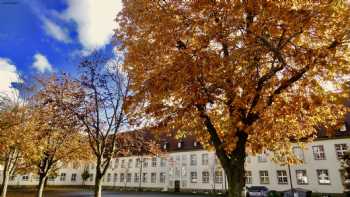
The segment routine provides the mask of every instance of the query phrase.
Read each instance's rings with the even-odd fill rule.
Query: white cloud
[[[122,7],[122,0],[105,0],[101,1],[93,0],[67,0],[68,8],[62,13],[62,17],[66,20],[71,20],[76,23],[79,40],[83,47],[83,51],[86,52],[96,49],[98,49],[104,46],[109,43],[113,34],[113,30],[116,26],[116,22],[114,20]]]
[[[32,67],[33,67],[38,71],[42,73],[44,73],[46,71],[51,72],[52,70],[52,66],[49,62],[47,58],[42,54],[40,53],[36,53],[34,56],[34,61],[32,65]]]
[[[47,18],[43,17],[42,16],[43,27],[46,33],[50,36],[54,38],[59,41],[66,43],[67,43],[71,42],[71,38],[69,36],[67,29],[61,27],[52,21]]]
[[[0,94],[4,94],[10,97],[17,97],[18,95],[18,91],[15,89],[13,89],[11,84],[15,82],[21,82],[21,80],[15,65],[9,59],[0,57]]]

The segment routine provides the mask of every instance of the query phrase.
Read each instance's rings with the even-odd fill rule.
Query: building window
[[[158,158],[154,157],[152,159],[152,167],[156,167],[157,165],[157,159]]]
[[[298,159],[302,161],[304,161],[304,153],[303,149],[299,146],[297,146],[293,147],[293,153],[297,158]]]
[[[115,173],[114,174],[113,182],[116,183],[118,179],[118,175],[119,174]]]
[[[248,184],[252,184],[252,172],[250,171],[245,171],[245,183]]]
[[[94,174],[90,174],[89,179],[89,180],[91,183],[94,179]]]
[[[268,171],[259,171],[260,179],[260,184],[269,184],[269,178]]]
[[[165,167],[166,165],[166,160],[163,156],[160,161],[160,165],[161,167]]]
[[[131,173],[127,173],[126,182],[129,183],[130,183],[132,178],[132,174]]]
[[[307,175],[306,170],[296,170],[296,174],[297,184],[302,185],[308,184],[308,179]]]
[[[120,176],[120,182],[123,183],[124,181],[124,177],[125,179],[124,174],[125,173],[121,173]]]
[[[167,149],[169,145],[168,146],[168,142],[165,142],[163,145],[163,149],[166,150]]]
[[[190,162],[191,166],[196,166],[197,164],[197,155],[193,154],[191,155],[190,156]]]
[[[55,178],[57,177],[55,177],[51,175],[51,176],[48,177],[48,181],[55,181]]]
[[[121,168],[125,168],[125,161],[124,158],[121,162]]]
[[[277,170],[277,176],[278,184],[288,184],[287,172],[284,170]]]
[[[147,181],[147,173],[143,173],[142,180],[143,183],[146,183]]]
[[[140,179],[139,178],[139,174],[138,173],[134,173],[134,182],[137,183],[138,183]]]
[[[202,154],[202,165],[208,165],[208,154],[206,153],[204,154]]]
[[[340,159],[344,156],[344,154],[347,150],[348,149],[347,144],[335,144],[335,147],[337,158]]]
[[[141,162],[140,158],[137,158],[135,164],[135,168],[140,168],[141,164]]]
[[[325,160],[325,153],[323,145],[316,145],[318,146],[313,146],[312,148],[315,161],[316,160]]]
[[[119,160],[117,158],[114,164],[114,168],[117,169],[119,164]]]
[[[134,160],[130,159],[128,161],[128,168],[131,168],[132,166],[132,161]]]
[[[28,181],[29,180],[29,176],[27,175],[23,175],[22,177],[22,181]]]
[[[202,183],[209,183],[209,172],[207,171],[203,171],[202,174]]]
[[[165,183],[165,174],[166,173],[162,172],[160,174],[160,183]]]
[[[329,177],[328,170],[324,169],[318,169],[317,171],[318,183],[322,185],[326,184],[330,184],[331,183]]]
[[[156,173],[151,173],[151,183],[156,183]]]
[[[148,159],[147,158],[143,158],[143,167],[147,168],[148,166]]]
[[[221,170],[217,170],[219,171],[215,171],[215,180],[214,178],[215,182],[216,183],[223,183],[223,174]]]
[[[60,176],[60,181],[66,181],[66,173],[61,173]]]
[[[187,164],[187,155],[182,155],[182,166],[186,166]]]
[[[340,131],[345,132],[346,130],[346,126],[347,125],[343,124],[340,129]]]
[[[265,153],[261,153],[263,154],[258,155],[258,162],[262,163],[267,162],[267,155]]]
[[[71,175],[71,181],[74,182],[76,181],[77,175],[78,174],[74,173]]]
[[[191,183],[197,183],[197,172],[192,172],[191,171],[190,176]]]
[[[107,175],[107,182],[110,182],[111,180],[111,174],[109,172]]]

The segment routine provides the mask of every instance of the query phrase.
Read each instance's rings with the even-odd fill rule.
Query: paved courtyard
[[[108,191],[104,191],[102,197],[116,197],[120,196],[121,197],[208,197],[207,195],[189,194],[182,194],[151,192],[142,192],[144,193],[136,192],[124,192]],[[49,190],[44,193],[44,197],[90,197],[94,196],[92,191],[87,191],[81,190],[83,191],[75,190]],[[34,197],[35,195],[35,191],[33,190],[12,190],[8,192],[8,197]]]

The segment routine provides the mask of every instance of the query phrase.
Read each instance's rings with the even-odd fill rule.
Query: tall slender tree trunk
[[[1,197],[6,197],[8,184],[9,180],[10,172],[9,165],[9,161],[6,161],[4,166],[3,175],[1,189]]]
[[[43,197],[43,192],[45,187],[45,183],[47,179],[47,176],[45,175],[40,175],[39,178],[39,182],[38,186],[37,195],[35,196],[39,197]]]
[[[101,197],[102,193],[102,177],[101,173],[96,173],[95,181],[94,196],[95,197]]]

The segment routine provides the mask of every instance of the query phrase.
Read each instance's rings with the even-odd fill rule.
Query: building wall
[[[216,177],[215,182],[215,171],[224,173],[217,160],[214,152],[210,152],[203,150],[181,151],[181,146],[177,152],[173,152],[157,157],[155,166],[152,165],[152,156],[135,156],[119,158],[118,161],[113,160],[104,178],[103,184],[106,186],[125,187],[139,187],[139,181],[135,180],[135,174],[139,175],[140,171],[140,167],[135,165],[137,159],[146,159],[148,163],[142,166],[141,174],[146,173],[146,181],[143,183],[141,175],[141,187],[146,188],[155,188],[165,190],[170,190],[174,188],[175,181],[180,181],[180,186],[182,189],[199,190],[224,190],[227,186],[225,178]],[[337,157],[335,144],[345,144],[350,147],[350,138],[337,139],[319,140],[307,145],[306,149],[302,151],[304,163],[300,165],[294,165],[290,166],[293,187],[306,189],[321,193],[343,193],[343,188],[340,171],[340,162]],[[281,166],[271,161],[271,154],[266,154],[267,161],[259,161],[258,156],[248,156],[246,163],[246,170],[252,173],[251,182],[246,186],[253,186],[262,185],[267,187],[272,190],[282,191],[290,188],[290,182],[288,166]],[[96,167],[92,164],[84,164],[78,165],[74,163],[63,168],[58,172],[58,176],[52,180],[47,181],[49,185],[83,185],[83,181],[81,175],[86,167],[92,175]],[[10,185],[37,185],[37,180],[33,174],[27,175],[17,175],[10,180]],[[315,160],[312,147],[318,145],[323,146],[325,159]],[[306,170],[308,184],[301,184],[297,183],[297,179],[296,170]],[[317,170],[328,170],[329,181],[323,181],[320,183],[318,179]],[[281,170],[285,172],[287,183],[284,184],[278,183],[277,170]],[[260,171],[268,171],[268,183],[265,184],[260,182]],[[86,185],[93,185],[94,181],[94,176],[84,183]],[[204,175],[209,174],[208,183],[203,183],[203,171]],[[208,163],[202,163],[203,154],[208,156]],[[151,173],[155,173],[156,177],[155,182],[151,182]],[[160,176],[162,172],[165,176],[165,180],[161,183]],[[196,159],[196,164],[191,163],[191,157]],[[165,165],[161,165],[161,158],[164,158]],[[193,173],[197,173],[197,179],[194,179]],[[128,180],[128,174],[131,174],[131,181]],[[124,179],[120,180],[123,175]],[[323,175],[323,179],[327,178]],[[131,164],[128,163],[130,159]],[[65,172],[65,179],[63,174]],[[305,177],[301,179],[305,180]]]

